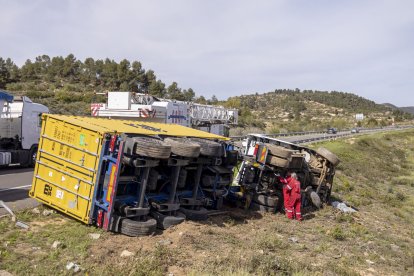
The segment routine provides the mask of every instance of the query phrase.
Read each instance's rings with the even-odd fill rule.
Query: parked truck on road
[[[41,114],[50,112],[46,106],[37,103],[33,103],[29,98],[24,96],[20,97],[15,97],[4,91],[0,91],[0,166],[7,166],[11,164],[18,164],[25,166],[33,166],[35,160],[38,147],[38,142],[40,133],[41,119]]]
[[[107,103],[91,103],[91,115],[101,117],[125,119],[181,125],[224,136],[229,136],[229,127],[238,124],[238,110],[226,108],[222,106],[207,105],[168,99],[159,99],[150,95],[140,93],[111,91],[106,93],[107,99]]]

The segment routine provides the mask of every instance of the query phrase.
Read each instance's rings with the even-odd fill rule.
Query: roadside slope
[[[368,135],[320,144],[336,153],[341,159],[334,185],[334,198],[348,202],[360,210],[354,215],[343,214],[329,206],[321,210],[307,210],[304,221],[300,223],[287,220],[282,214],[262,214],[229,208],[229,214],[214,217],[203,223],[187,222],[151,237],[133,238],[103,232],[93,227],[88,227],[59,214],[48,216],[26,212],[21,213],[21,219],[32,223],[29,232],[13,228],[8,217],[0,220],[0,268],[16,274],[51,274],[66,273],[65,265],[69,262],[75,262],[80,265],[83,271],[91,275],[165,275],[167,271],[177,275],[193,274],[220,275],[272,275],[277,274],[322,275],[338,274],[345,275],[412,275],[414,271],[414,258],[412,250],[414,246],[414,148],[414,130]],[[88,233],[101,233],[99,240],[90,240]],[[120,257],[122,250],[128,250],[135,255],[128,257]],[[55,240],[63,243],[56,249],[49,249]]]

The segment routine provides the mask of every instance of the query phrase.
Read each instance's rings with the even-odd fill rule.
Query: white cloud
[[[410,1],[253,1],[101,1],[0,1],[2,16],[0,20],[0,57],[10,57],[21,65],[27,59],[43,54],[52,56],[72,53],[81,60],[87,57],[140,60],[146,69],[152,68],[166,84],[176,80],[182,88],[192,87],[198,93],[209,97],[214,94],[221,98],[244,93],[269,91],[278,88],[294,88],[349,91],[379,102],[390,102],[400,105],[414,105],[414,99],[410,96],[413,89],[414,53],[413,42],[414,18],[412,14],[414,2]]]

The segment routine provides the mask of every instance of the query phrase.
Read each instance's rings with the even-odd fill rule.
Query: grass
[[[232,214],[214,217],[203,223],[186,222],[155,236],[135,238],[111,234],[78,222],[61,214],[53,214],[47,217],[27,211],[18,214],[18,218],[31,224],[29,231],[15,228],[8,217],[0,219],[0,270],[6,270],[16,275],[41,275],[70,274],[65,267],[68,262],[74,262],[80,265],[83,273],[91,275],[165,275],[171,272],[175,275],[358,275],[362,274],[385,275],[412,275],[414,271],[414,219],[414,173],[414,130],[394,133],[366,135],[354,138],[318,144],[314,147],[324,146],[339,156],[342,162],[338,167],[334,183],[333,197],[358,208],[359,212],[346,215],[329,206],[322,209],[305,214],[309,218],[300,223],[289,221],[281,214],[264,214],[259,216],[239,209],[231,209]],[[120,257],[120,253],[126,249],[134,253],[132,257]],[[101,233],[99,240],[90,239],[88,233]],[[62,246],[56,249],[50,249],[55,240],[62,242]],[[157,241],[170,239],[172,244],[161,246]],[[293,243],[292,236],[298,240]]]

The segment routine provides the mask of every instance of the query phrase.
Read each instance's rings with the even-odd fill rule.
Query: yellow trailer
[[[138,182],[135,204],[130,203],[129,199],[122,203],[124,214],[132,220],[139,216],[146,216],[150,207],[139,201],[144,195],[150,169],[141,171],[140,168],[152,168],[158,166],[162,160],[168,159],[175,153],[171,153],[171,145],[166,144],[164,140],[169,137],[187,139],[196,138],[223,146],[228,138],[178,125],[85,117],[44,114],[42,118],[42,126],[32,186],[28,195],[76,219],[88,224],[95,224],[107,230],[117,231],[122,223],[122,216],[116,209],[121,204],[116,198],[119,181],[126,178],[120,172],[125,169],[131,171],[128,180]],[[128,229],[135,228],[124,223]],[[222,154],[213,158],[224,158]],[[174,158],[178,160],[186,159],[184,157]],[[118,212],[116,220],[113,215]],[[132,211],[136,216],[131,215]]]

